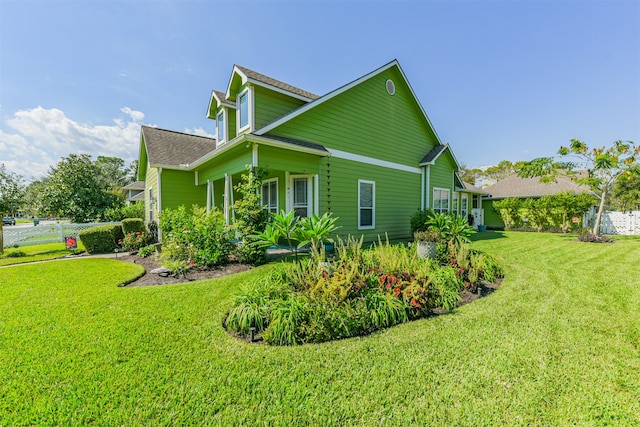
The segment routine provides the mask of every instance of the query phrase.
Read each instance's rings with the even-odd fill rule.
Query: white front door
[[[477,229],[477,225],[484,224],[484,210],[481,208],[473,208],[471,213],[474,219],[473,226],[474,229]]]

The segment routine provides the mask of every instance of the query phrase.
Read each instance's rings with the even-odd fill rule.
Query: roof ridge
[[[178,134],[192,137],[196,137],[205,139],[217,142],[217,140],[218,139],[205,136],[194,134],[183,132],[157,127],[145,125],[143,125],[140,127],[156,130]]]
[[[237,64],[234,64],[234,67],[239,69],[242,72],[248,75],[251,74],[253,78],[271,86],[277,87],[280,89],[284,89],[290,92],[298,94],[311,99],[316,99],[320,97],[319,95],[313,93],[301,88],[272,77],[267,75]]]

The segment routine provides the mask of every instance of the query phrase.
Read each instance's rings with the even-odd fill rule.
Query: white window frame
[[[459,215],[459,207],[460,193],[455,191],[452,194],[451,212],[457,216]]]
[[[239,134],[246,130],[253,131],[254,127],[253,123],[254,117],[253,110],[253,91],[252,87],[248,87],[241,91],[238,95],[236,99],[236,111],[237,133]],[[246,93],[247,99],[247,124],[241,127],[241,111],[240,100]]]
[[[432,211],[439,213],[450,213],[451,202],[450,204],[451,193],[450,189],[444,188],[434,187],[433,190]],[[446,192],[447,196],[446,201],[447,199],[447,209],[443,210],[442,206],[436,206],[436,202],[441,203],[441,201],[446,199],[440,197],[436,197],[436,192]]]
[[[468,217],[469,212],[468,207],[468,202],[469,204],[468,198],[468,194],[463,192],[462,194],[461,192],[461,215],[465,217],[465,218]]]
[[[279,213],[279,192],[278,177],[275,178],[268,179],[262,181],[261,190],[261,205],[265,207],[271,213]],[[270,205],[270,192],[265,201],[265,192],[264,194],[265,186],[270,189],[270,184],[275,182],[275,186],[276,200],[275,211],[273,206]]]
[[[223,144],[226,142],[228,135],[227,136],[228,130],[228,123],[226,111],[223,107],[216,116],[216,138],[218,144]],[[224,137],[220,138],[220,116],[222,116],[222,126],[223,136]]]
[[[376,182],[368,180],[362,180],[358,179],[358,197],[357,201],[358,205],[358,211],[357,215],[358,219],[358,230],[364,230],[375,229],[376,223]],[[361,184],[370,184],[372,187],[372,207],[365,207],[361,206]],[[362,225],[361,213],[363,209],[371,209],[372,213],[371,219],[372,225]]]
[[[316,195],[318,190],[316,186],[314,189],[315,175],[305,174],[299,175],[289,175],[288,184],[287,211],[294,210],[294,181],[297,179],[307,179],[307,217],[310,217],[314,212],[314,203],[317,199]]]

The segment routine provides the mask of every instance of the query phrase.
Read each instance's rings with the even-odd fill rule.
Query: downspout
[[[421,210],[424,211],[425,209],[425,177],[426,179],[425,172],[425,168],[424,165],[421,169]]]
[[[158,168],[157,191],[157,207],[158,215],[159,219],[161,217],[162,209],[162,178],[161,180],[162,172],[162,168]],[[158,241],[162,243],[162,231],[160,227],[158,227]]]
[[[427,165],[426,174],[427,181],[426,182],[426,204],[425,209],[429,209],[431,205],[430,204],[430,190],[431,186],[430,181],[430,165]]]

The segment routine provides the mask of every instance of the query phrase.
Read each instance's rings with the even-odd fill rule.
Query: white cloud
[[[145,116],[142,112],[125,107],[120,110],[125,116],[113,119],[113,125],[96,125],[89,123],[80,123],[69,118],[59,109],[46,109],[39,106],[33,109],[16,111],[5,123],[9,130],[0,129],[0,163],[4,163],[7,168],[27,178],[40,178],[48,171],[50,166],[55,164],[63,157],[67,157],[70,153],[110,156],[122,158],[127,163],[137,158],[140,134],[140,127]]]
[[[204,128],[200,127],[198,127],[193,129],[185,128],[184,133],[200,136],[212,138],[215,138],[216,136],[215,134],[211,134],[207,132]]]

